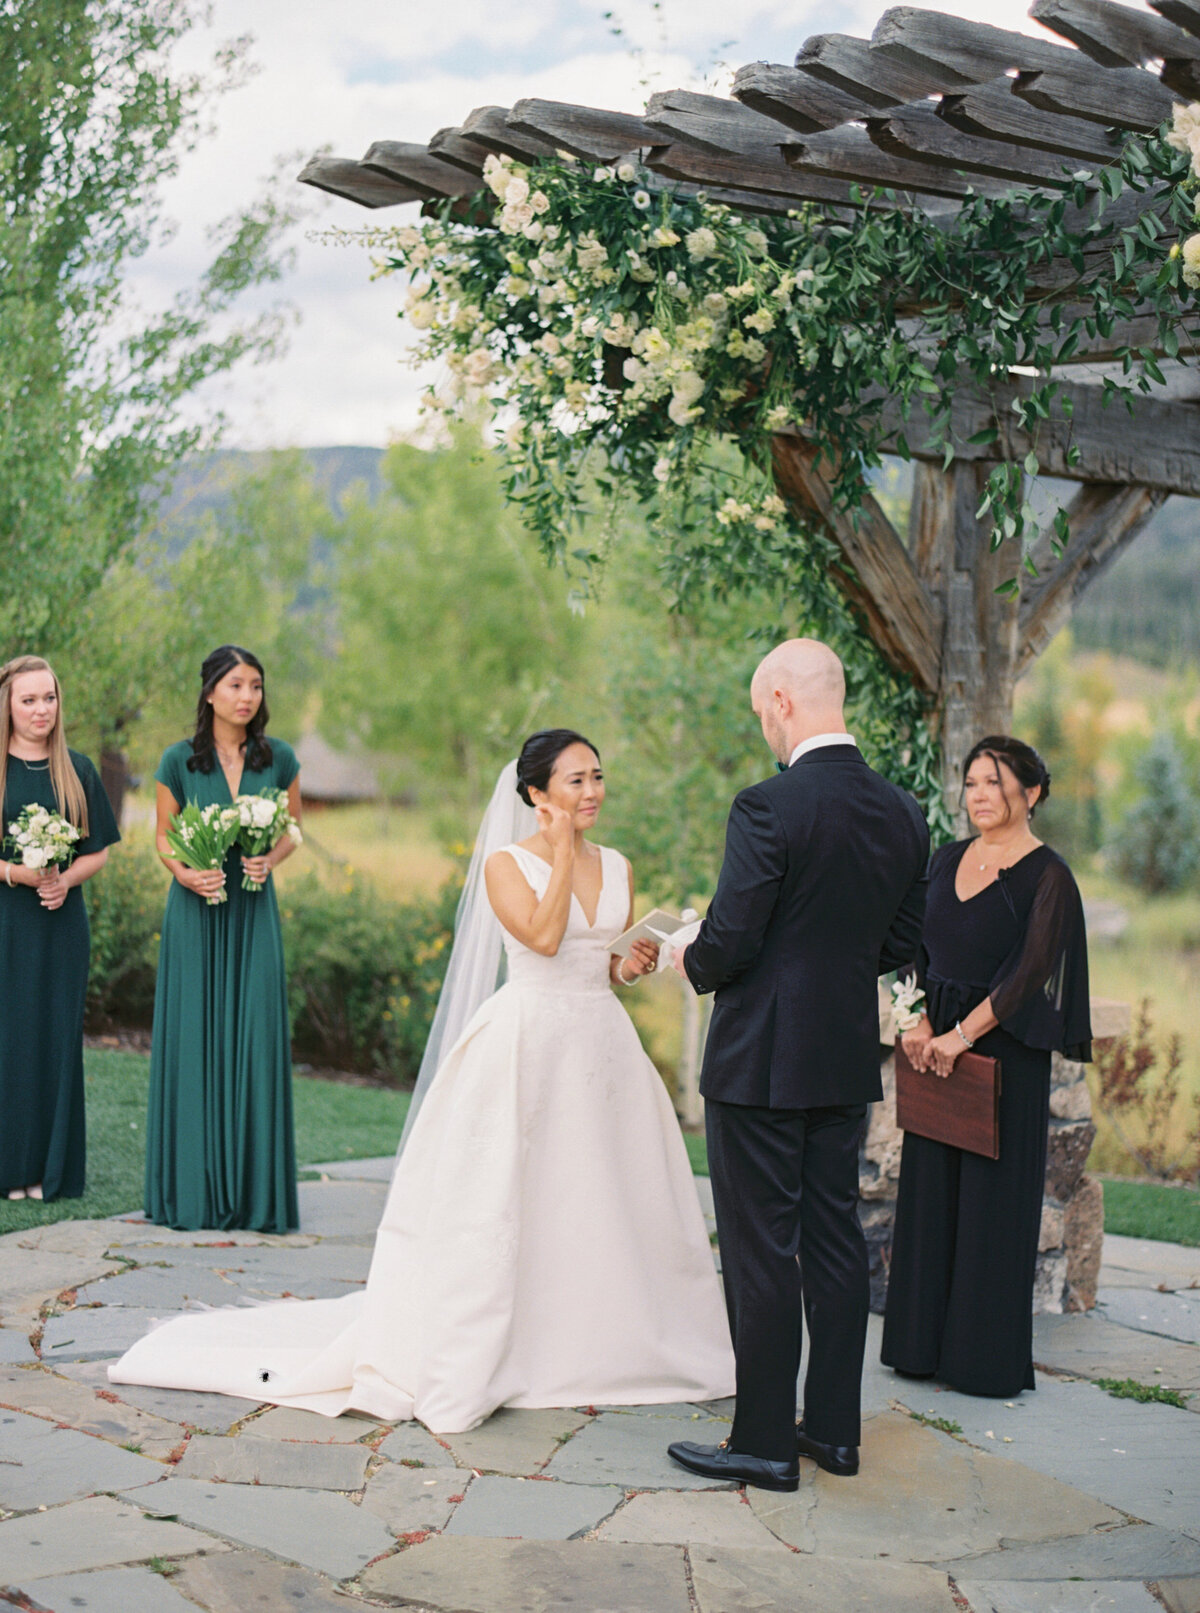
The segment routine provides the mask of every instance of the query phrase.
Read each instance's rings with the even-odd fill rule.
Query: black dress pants
[[[803,1401],[806,1433],[825,1443],[857,1446],[860,1442],[861,1379],[869,1308],[868,1254],[858,1218],[858,1149],[866,1105],[781,1110],[708,1100],[705,1108],[709,1161],[729,1320],[736,1361],[736,1411],[730,1440],[735,1451],[774,1460],[791,1460],[795,1454],[796,1385],[801,1361],[803,1320],[810,1342]]]

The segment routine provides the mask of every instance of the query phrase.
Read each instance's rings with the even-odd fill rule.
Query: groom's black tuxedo
[[[707,917],[683,961],[695,990],[716,993],[702,1072],[712,1178],[730,1321],[738,1368],[738,1403],[731,1443],[738,1452],[786,1461],[794,1455],[795,1384],[800,1362],[801,1310],[807,1316],[810,1348],[804,1400],[806,1433],[828,1444],[858,1445],[861,1369],[868,1310],[867,1255],[857,1216],[857,1144],[868,1102],[880,1099],[877,976],[915,957],[923,923],[929,831],[914,799],[872,771],[854,745],[836,744],[810,750],[786,771],[738,794],[729,815],[724,864]]]

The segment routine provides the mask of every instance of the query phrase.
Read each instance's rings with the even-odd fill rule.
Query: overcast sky
[[[869,33],[886,0],[666,0],[657,14],[648,0],[616,0],[608,22],[606,0],[299,0],[215,0],[211,25],[188,42],[188,61],[197,64],[226,39],[250,32],[258,71],[220,105],[218,133],[193,155],[167,194],[168,210],[180,227],[172,243],[141,261],[135,294],[156,304],[193,279],[206,260],[205,228],[252,198],[281,155],[330,148],[337,156],[358,157],[377,138],[424,142],[438,128],[460,122],[473,107],[535,96],[640,112],[649,90],[728,82],[728,69],[756,59],[790,63],[803,39],[815,32]],[[230,417],[229,446],[380,445],[415,426],[422,378],[404,363],[413,335],[397,316],[403,289],[397,280],[370,281],[368,252],[315,243],[298,232],[298,262],[284,292],[300,315],[286,358],[268,367],[245,368],[213,394]],[[307,226],[407,220],[416,206],[373,213],[301,187],[317,210]],[[1036,33],[1017,0],[925,0],[939,9]]]

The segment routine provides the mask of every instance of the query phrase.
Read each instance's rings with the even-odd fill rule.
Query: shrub
[[[1145,792],[1124,817],[1114,842],[1115,865],[1122,876],[1150,895],[1178,890],[1188,883],[1200,865],[1200,816],[1178,747],[1170,735],[1160,731],[1137,767],[1137,777]]]
[[[1098,1081],[1097,1101],[1121,1143],[1143,1172],[1163,1180],[1200,1180],[1200,1094],[1195,1099],[1196,1119],[1180,1140],[1173,1130],[1173,1120],[1181,1095],[1182,1047],[1178,1035],[1170,1035],[1161,1046],[1155,1038],[1148,999],[1141,1001],[1131,1034],[1096,1046],[1095,1063]]]
[[[104,869],[84,886],[91,933],[91,955],[85,1012],[88,1029],[149,1025],[152,1019],[159,939],[166,892],[166,874],[152,848],[131,839],[115,846]]]
[[[404,903],[392,902],[352,877],[331,888],[312,874],[287,886],[281,897],[293,1043],[297,1056],[328,1067],[380,1074],[397,1086],[415,1080],[449,954],[460,884],[452,879],[435,897]]]

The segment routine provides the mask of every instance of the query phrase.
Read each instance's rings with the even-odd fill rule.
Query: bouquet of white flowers
[[[80,830],[59,814],[40,805],[28,804],[22,810],[17,820],[9,824],[11,860],[27,867],[39,870],[68,865],[75,854],[73,845],[80,837]]]
[[[236,843],[242,825],[236,807],[222,807],[215,803],[202,808],[196,802],[187,802],[179,813],[171,817],[166,837],[170,852],[189,868],[204,871],[222,868],[227,851]],[[207,898],[208,906],[227,902],[227,894],[223,888],[217,895]]]
[[[300,845],[303,833],[290,811],[288,795],[284,789],[269,789],[259,794],[239,795],[234,802],[240,825],[237,842],[244,854],[257,857],[268,852],[286,836]],[[244,874],[242,885],[246,891],[258,891],[264,887]]]
[[[916,1028],[920,1023],[925,1011],[925,991],[916,984],[915,979],[898,980],[891,987],[893,1022],[898,1032],[903,1033]]]

